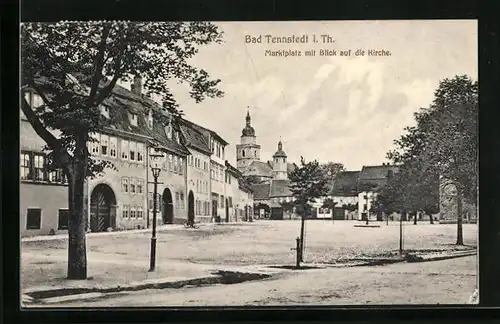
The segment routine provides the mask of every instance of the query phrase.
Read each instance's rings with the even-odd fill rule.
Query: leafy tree
[[[345,171],[344,165],[342,163],[330,162],[326,162],[328,163],[321,164],[321,168],[322,168],[325,174],[325,177],[331,181],[335,179],[338,173]]]
[[[463,244],[462,221],[462,203],[464,199],[470,203],[476,204],[477,190],[477,123],[478,101],[478,84],[466,75],[442,80],[434,94],[435,98],[428,109],[423,109],[415,115],[417,126],[406,128],[407,133],[394,143],[399,147],[388,154],[389,158],[413,172],[412,176],[406,180],[415,183],[413,195],[421,195],[419,205],[425,205],[428,214],[436,210],[436,203],[435,196],[439,189],[435,183],[442,179],[455,185],[457,190],[457,244]],[[422,193],[428,193],[428,195],[422,197]]]
[[[303,262],[304,236],[304,226],[305,218],[311,213],[311,203],[315,202],[315,199],[326,196],[328,193],[327,180],[324,175],[324,171],[316,160],[306,163],[302,156],[300,166],[296,166],[295,170],[289,174],[290,184],[290,190],[294,198],[294,203],[297,207],[297,211],[301,217],[301,228],[300,232],[301,240],[301,259]]]
[[[46,143],[46,149],[51,161],[63,168],[69,181],[68,200],[69,214],[68,279],[85,279],[87,275],[84,205],[83,199],[85,179],[103,172],[109,164],[93,160],[87,149],[87,143],[92,141],[90,134],[101,130],[109,124],[100,114],[99,107],[110,95],[118,80],[129,81],[135,74],[145,78],[145,93],[157,95],[169,104],[174,115],[180,114],[168,84],[173,80],[190,85],[190,96],[199,103],[207,97],[218,97],[224,95],[217,87],[220,81],[210,79],[207,71],[192,66],[189,61],[198,51],[199,46],[221,42],[222,34],[214,24],[202,22],[183,23],[179,22],[132,23],[126,22],[59,22],[55,23],[24,23],[21,28],[21,49],[22,57],[21,84],[23,88],[31,88],[40,95],[45,105],[39,108],[32,108],[26,100],[22,101],[21,109],[35,131]],[[54,136],[53,130],[58,130],[61,136]]]
[[[250,176],[245,176],[243,179],[244,183],[249,187],[250,187],[255,184],[260,184],[264,182],[257,176],[253,175],[248,175]]]

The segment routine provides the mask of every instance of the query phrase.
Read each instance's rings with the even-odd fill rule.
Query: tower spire
[[[249,106],[247,106],[247,110],[246,121],[247,125],[250,125],[251,119],[249,111]]]

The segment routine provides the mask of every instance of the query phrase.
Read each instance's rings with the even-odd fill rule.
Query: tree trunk
[[[412,224],[417,225],[417,222],[418,212],[415,212],[414,215],[414,223]]]
[[[87,278],[86,240],[86,223],[84,209],[84,203],[83,199],[84,195],[85,165],[81,166],[82,165],[75,164],[70,172],[69,179],[68,201],[69,205],[69,215],[70,213],[68,228],[68,264],[67,279],[77,279],[82,280]]]
[[[459,194],[457,194],[457,240],[456,245],[464,245],[463,241],[463,237],[462,218],[462,196],[459,192]]]
[[[430,222],[430,224],[434,224],[434,220],[432,214],[433,213],[428,213]]]
[[[303,262],[304,262],[303,256],[304,254],[304,245],[305,219],[305,207],[304,210],[301,216],[301,220],[300,239],[300,261]]]

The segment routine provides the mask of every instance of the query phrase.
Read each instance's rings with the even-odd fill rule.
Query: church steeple
[[[247,110],[246,121],[246,125],[249,126],[251,125],[251,118],[249,112],[249,110]]]
[[[246,122],[245,126],[242,130],[241,140],[240,144],[236,144],[237,152],[237,167],[241,172],[245,172],[246,168],[252,163],[260,160],[260,146],[257,142],[257,140],[254,128],[251,125],[251,117],[249,111],[249,107],[247,107],[247,113],[245,118]]]
[[[283,150],[283,145],[281,139],[280,139],[278,143],[278,149],[274,155],[273,156],[274,161],[273,162],[273,171],[274,179],[281,180],[283,180],[287,179],[287,156],[285,152]]]
[[[255,137],[255,131],[254,129],[251,125],[251,116],[250,118],[249,110],[247,110],[246,121],[246,125],[244,129],[242,131],[242,137],[247,136],[251,137]]]

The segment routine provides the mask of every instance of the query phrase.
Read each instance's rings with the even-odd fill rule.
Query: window
[[[150,109],[148,115],[148,126],[151,130],[153,127],[153,116],[152,109]]]
[[[44,155],[35,153],[34,156],[34,180],[42,181],[45,180],[45,159]]]
[[[180,197],[179,192],[176,192],[175,195],[175,205],[178,206],[179,209],[180,200]]]
[[[51,171],[48,172],[48,180],[49,182],[58,183],[67,183],[67,181],[64,173],[63,170],[59,169]]]
[[[95,155],[98,155],[100,151],[100,134],[96,133],[92,133],[91,135],[90,133],[91,143],[90,142],[91,149],[91,153]]]
[[[170,153],[169,155],[168,168],[169,171],[173,171],[173,157]]]
[[[57,169],[49,171],[47,167],[45,159],[45,155],[35,152],[21,152],[20,157],[20,176],[21,180],[48,181],[52,183],[56,183],[67,184],[67,180],[62,169]]]
[[[148,193],[148,206],[149,210],[153,210],[153,203],[154,205],[153,197],[153,193]]]
[[[125,140],[121,140],[121,158],[125,160],[128,160],[129,148],[129,142]]]
[[[41,209],[39,208],[28,208],[27,210],[26,229],[40,229],[41,227]]]
[[[68,229],[69,221],[69,210],[67,209],[59,209],[58,220],[58,230],[64,230]]]
[[[133,113],[129,113],[129,117],[131,125],[136,126],[137,126],[137,114]]]
[[[110,157],[115,158],[117,157],[117,138],[115,137],[111,137],[109,138],[110,146]]]
[[[174,156],[174,173],[178,173],[179,172],[178,163],[178,157],[176,156]]]
[[[225,154],[224,151],[224,147],[222,147],[222,156],[220,156],[224,159]]]
[[[103,133],[100,137],[101,153],[103,155],[108,155],[109,135],[103,135]]]
[[[220,196],[220,202],[221,208],[224,208],[224,196]]]
[[[109,113],[109,108],[106,106],[102,105],[98,108],[100,108],[101,114],[107,118],[110,118]]]
[[[135,161],[136,159],[136,154],[137,146],[136,142],[131,142],[133,141],[129,142],[129,146],[130,156],[129,156],[131,161]]]
[[[181,158],[179,158],[179,174],[182,175],[183,175],[183,167],[184,169],[183,159]]]
[[[21,153],[20,158],[20,175],[21,179],[28,179],[32,178],[32,177],[30,173],[31,167],[31,163],[30,154],[26,153]]]
[[[143,180],[136,180],[136,191],[138,194],[142,194],[143,192]]]
[[[183,207],[185,207],[184,194],[182,191],[180,194],[180,200],[181,208],[182,210],[186,209]]]
[[[232,197],[228,197],[228,207],[231,207],[229,208],[233,207],[232,202]]]
[[[127,205],[123,205],[122,208],[122,218],[127,219],[129,216],[129,206]]]
[[[169,121],[169,123],[166,127],[165,125],[165,133],[168,139],[172,139],[172,127],[170,123]]]
[[[144,144],[142,143],[137,143],[137,161],[141,163],[143,162],[144,158]]]
[[[200,192],[199,187],[199,182],[201,181],[197,180],[196,181],[196,193],[199,193]]]
[[[134,193],[136,192],[135,179],[130,179],[130,193]]]
[[[137,218],[138,218],[142,219],[143,217],[143,208],[142,206],[138,206],[137,209]]]
[[[131,220],[133,217],[135,220],[136,216],[136,206],[131,206],[130,209],[130,216]]]
[[[367,204],[364,204],[363,209],[365,211],[367,211]]]
[[[254,151],[254,157],[257,157],[257,151]]]
[[[128,193],[129,192],[129,188],[128,183],[129,183],[129,179],[125,177],[123,177],[122,180],[122,190],[124,193]]]
[[[207,168],[207,162],[204,162],[204,169],[206,172]]]

